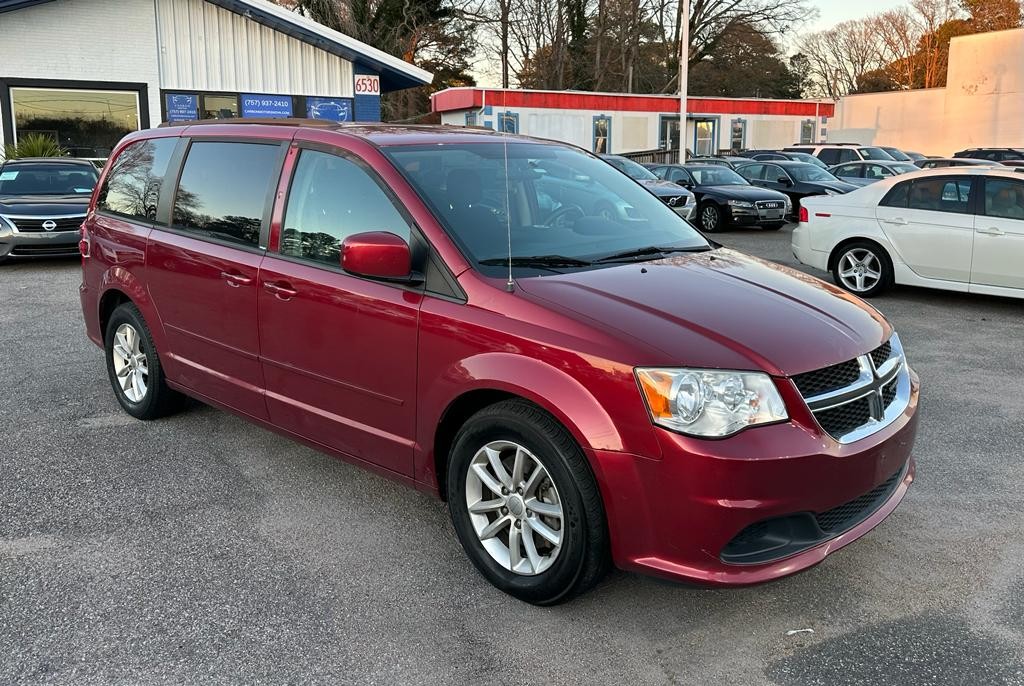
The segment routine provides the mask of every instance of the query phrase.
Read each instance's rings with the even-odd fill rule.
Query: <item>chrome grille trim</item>
[[[910,373],[898,335],[894,334],[887,343],[890,347],[889,358],[877,367],[873,356],[885,346],[856,358],[860,373],[856,381],[844,387],[805,397],[805,403],[818,420],[818,414],[869,398],[870,415],[861,426],[838,435],[831,434],[819,421],[819,426],[841,444],[848,444],[867,437],[891,424],[905,412],[910,400]],[[890,388],[895,383],[895,392]]]
[[[0,215],[4,219],[12,226],[15,232],[22,233],[55,233],[79,231],[81,223],[85,221],[87,214],[86,212],[72,214],[56,215],[27,215],[5,214]],[[41,228],[41,223],[51,219],[57,223],[58,227],[48,232]],[[76,224],[72,227],[62,226],[60,224],[68,224],[70,219]],[[20,222],[22,226],[18,227]]]

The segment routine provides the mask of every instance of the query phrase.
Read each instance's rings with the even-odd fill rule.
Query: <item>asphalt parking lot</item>
[[[106,379],[102,354],[85,338],[78,301],[79,267],[74,260],[0,266],[0,418],[0,683],[191,683],[778,684],[1024,684],[1024,302],[903,288],[874,302],[898,329],[924,385],[916,483],[899,509],[875,531],[803,574],[762,586],[736,590],[704,590],[614,571],[595,591],[566,605],[540,610],[504,596],[478,576],[458,546],[442,503],[202,405],[155,423],[136,422],[120,411]],[[720,235],[721,243],[793,266],[788,229],[775,234],[744,230]]]

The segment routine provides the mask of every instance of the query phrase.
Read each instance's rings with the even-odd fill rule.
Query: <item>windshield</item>
[[[731,169],[723,167],[724,168],[694,168],[688,169],[695,179],[698,185],[709,185],[713,186],[734,185],[749,185],[745,179]]]
[[[898,174],[902,174],[920,171],[920,168],[915,165],[911,163],[901,163],[889,165],[890,169],[894,170]]]
[[[795,180],[806,182],[834,182],[839,180],[835,176],[821,168],[809,164],[807,165],[799,165],[787,166],[786,169]]]
[[[894,158],[886,152],[880,148],[874,147],[866,147],[858,149],[864,159],[875,160],[893,160]]]
[[[393,146],[384,151],[403,173],[467,255],[487,275],[502,276],[507,270],[481,262],[509,260],[509,233],[512,257],[522,262],[524,258],[551,257],[588,262],[622,252],[653,246],[687,249],[707,249],[710,245],[695,229],[651,193],[599,159],[575,149],[554,145],[520,142]]]
[[[0,195],[90,195],[97,181],[97,172],[90,166],[53,163],[9,163],[0,170]]]
[[[886,147],[882,149],[888,154],[895,160],[900,161],[910,161],[913,159],[911,157],[899,149]]]
[[[828,169],[827,165],[815,156],[809,153],[795,152],[788,153],[793,160],[808,163],[823,169]]]
[[[657,180],[658,178],[653,172],[639,164],[627,158],[615,157],[606,157],[605,160],[624,173],[636,180]]]

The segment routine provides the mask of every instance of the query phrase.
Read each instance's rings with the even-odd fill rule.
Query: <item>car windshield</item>
[[[97,173],[92,166],[54,163],[9,163],[0,168],[0,195],[50,195],[54,196],[85,195],[91,194],[97,180]]]
[[[891,156],[894,160],[901,161],[909,161],[912,159],[909,155],[898,149],[894,148],[887,148],[882,149]]]
[[[721,167],[723,168],[694,168],[689,170],[692,175],[695,179],[698,185],[722,186],[725,185],[749,185],[747,181],[741,176],[729,168]]]
[[[787,166],[786,170],[795,180],[803,182],[833,182],[839,180],[827,171],[811,164],[804,164],[798,165]]]
[[[575,149],[554,145],[519,142],[476,143],[397,146],[385,148],[386,154],[403,173],[467,255],[488,275],[501,276],[507,268],[511,240],[511,256],[517,268],[547,271],[588,266],[589,262],[613,255],[654,246],[683,250],[707,250],[709,243],[679,215],[644,188],[599,159]]]
[[[864,147],[858,149],[864,159],[875,160],[893,160],[894,158],[886,152],[880,148],[874,147]]]
[[[900,163],[896,164],[889,165],[890,169],[894,170],[898,174],[902,174],[920,171],[920,168],[915,165],[911,163]]]
[[[789,154],[791,158],[797,161],[808,163],[823,169],[828,169],[827,165],[815,156],[809,153],[791,152]]]
[[[639,164],[627,158],[617,157],[603,158],[621,171],[636,180],[657,180],[658,178],[653,172]]]

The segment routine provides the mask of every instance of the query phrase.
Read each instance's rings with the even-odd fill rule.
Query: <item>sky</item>
[[[811,4],[817,7],[820,15],[818,20],[808,27],[812,30],[824,29],[846,20],[860,18],[898,7],[906,4],[905,0],[811,0]]]

